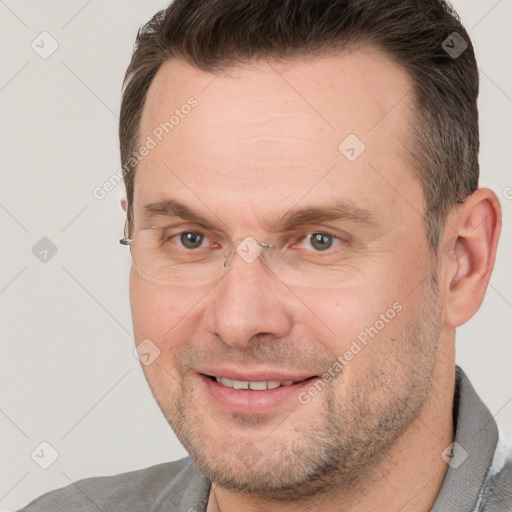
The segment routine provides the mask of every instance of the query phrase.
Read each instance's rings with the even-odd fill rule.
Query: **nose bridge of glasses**
[[[275,246],[269,243],[257,240],[250,236],[244,238],[237,238],[235,243],[231,242],[231,246],[224,260],[224,267],[228,267],[234,257],[235,252],[243,260],[247,263],[252,263],[265,251]]]

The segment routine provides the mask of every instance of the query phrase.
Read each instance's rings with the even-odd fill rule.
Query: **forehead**
[[[344,197],[362,207],[371,207],[375,213],[388,211],[391,204],[402,213],[422,201],[420,188],[408,163],[406,143],[413,96],[411,83],[405,71],[379,51],[371,47],[360,48],[320,57],[298,58],[288,62],[256,61],[235,65],[215,74],[199,70],[175,59],[164,62],[151,84],[142,115],[139,137],[141,145],[151,137],[155,145],[139,164],[135,179],[134,210],[148,203],[172,197],[198,206],[212,204],[225,209],[225,215],[241,222],[241,215],[246,209],[253,218],[270,203],[286,208],[301,200]]]

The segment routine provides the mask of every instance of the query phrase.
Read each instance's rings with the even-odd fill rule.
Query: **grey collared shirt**
[[[449,465],[443,484],[431,512],[512,512],[512,449],[500,442],[497,425],[488,409],[478,396],[463,370],[457,365],[453,415],[454,419],[455,441],[451,451],[444,452],[443,456]],[[178,461],[161,464],[144,469],[112,476],[88,478],[41,496],[18,512],[206,512],[211,484],[188,457]]]

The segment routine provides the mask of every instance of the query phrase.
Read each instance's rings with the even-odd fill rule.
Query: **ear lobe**
[[[476,312],[482,303],[493,268],[501,226],[501,208],[496,194],[488,189],[479,189],[470,196],[464,205],[458,207],[456,216],[452,217],[446,227],[452,236],[448,243],[445,242],[444,247],[448,246],[449,262],[445,262],[448,268],[445,276],[448,281],[445,299],[446,311],[446,324],[451,327],[457,327],[469,320]]]
[[[120,201],[121,206],[124,212],[127,213],[127,209],[128,205],[126,197],[122,197]]]

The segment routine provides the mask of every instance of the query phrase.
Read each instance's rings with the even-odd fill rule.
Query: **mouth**
[[[291,386],[308,379],[303,379],[295,381],[291,380],[277,381],[279,380],[257,381],[251,381],[231,379],[223,377],[209,376],[210,379],[222,385],[223,386],[237,390],[243,390],[262,391],[275,389],[281,387]]]
[[[215,406],[223,411],[248,416],[262,415],[291,409],[302,406],[298,398],[300,393],[318,379],[318,376],[284,375],[253,375],[245,377],[237,371],[236,375],[232,374],[227,377],[223,371],[220,376],[215,374],[217,372],[198,373],[200,380],[205,387],[205,395],[212,401]]]

